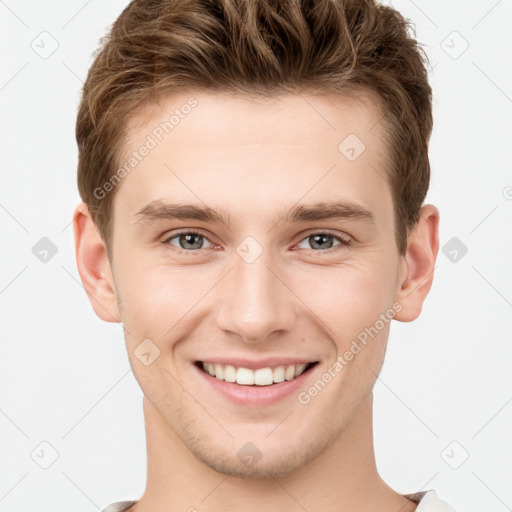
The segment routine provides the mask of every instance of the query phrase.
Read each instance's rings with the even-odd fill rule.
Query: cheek
[[[312,268],[306,277],[296,280],[298,293],[305,303],[331,330],[329,334],[344,343],[358,334],[361,330],[374,324],[380,314],[385,312],[392,304],[394,290],[390,272],[385,272],[386,265],[381,265],[380,261],[362,258],[357,261],[347,261],[338,266]]]
[[[191,265],[182,268],[147,260],[142,257],[128,260],[118,270],[120,286],[118,288],[122,303],[122,320],[134,344],[139,339],[149,337],[162,347],[168,340],[177,338],[190,320],[200,309],[200,301],[205,298],[217,280],[214,271],[204,272]]]
[[[160,324],[166,320],[166,315],[162,314],[165,310],[168,301],[176,301],[178,290],[159,279],[157,273],[139,259],[128,257],[117,264],[116,272],[117,292],[121,300],[122,308],[121,314],[127,341],[133,344],[147,337],[151,338],[162,330]],[[152,329],[147,328],[152,325]]]

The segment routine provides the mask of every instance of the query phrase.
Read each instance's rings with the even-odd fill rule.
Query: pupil
[[[314,235],[312,236],[313,240],[312,246],[313,246],[324,243],[324,245],[329,238],[331,242],[327,248],[333,247],[332,246],[332,239],[331,235],[325,234],[320,234],[318,235]],[[324,248],[325,250],[325,247],[318,247],[320,248]]]
[[[190,243],[192,244],[194,249],[201,248],[202,243],[198,242],[198,240],[200,240],[201,235],[197,234],[189,233],[191,234],[185,234],[181,236],[181,238],[180,243],[184,238],[186,244]],[[191,238],[192,239],[192,241],[195,236],[197,239],[195,245],[194,242],[190,242]],[[181,244],[183,248],[192,248],[190,247],[183,247],[183,244]]]

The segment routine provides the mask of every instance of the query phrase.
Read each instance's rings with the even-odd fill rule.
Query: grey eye
[[[184,232],[173,236],[167,239],[167,243],[177,246],[170,241],[178,238],[179,245],[177,247],[184,250],[191,250],[200,249],[204,248],[204,242],[209,243],[204,235],[198,233],[192,232]]]
[[[331,234],[325,233],[316,233],[310,235],[304,239],[301,243],[307,242],[310,244],[310,248],[322,250],[331,249],[334,245],[334,240],[338,238]],[[304,248],[308,249],[308,247],[300,247]]]

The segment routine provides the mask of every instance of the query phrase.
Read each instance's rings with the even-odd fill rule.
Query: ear
[[[73,215],[73,223],[75,243],[75,250],[77,265],[81,280],[93,308],[98,317],[107,322],[121,322],[121,316],[116,298],[115,285],[104,242],[99,234],[86,204],[82,202],[76,208]]]
[[[424,301],[432,285],[435,265],[439,247],[439,235],[438,231],[440,215],[438,209],[433,205],[424,205],[420,211],[420,217],[416,225],[409,235],[406,254],[401,257],[398,287],[394,299],[402,305],[402,309],[395,315],[395,319],[404,322],[409,322],[414,320],[420,315]]]

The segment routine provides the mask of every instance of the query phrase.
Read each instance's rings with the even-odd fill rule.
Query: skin
[[[192,363],[219,355],[254,359],[270,356],[290,356],[318,362],[301,390],[307,390],[350,346],[360,332],[372,325],[396,302],[402,307],[393,319],[407,323],[418,317],[431,286],[438,249],[439,212],[434,205],[423,205],[419,222],[409,236],[407,254],[400,256],[395,242],[392,194],[385,177],[386,148],[381,139],[383,127],[379,110],[368,98],[350,99],[335,95],[289,95],[255,101],[216,93],[196,92],[197,106],[124,178],[115,192],[113,250],[111,262],[85,203],[78,204],[73,216],[78,270],[95,313],[106,322],[123,322],[130,364],[144,394],[143,403],[147,439],[148,467],[145,493],[132,509],[138,512],[183,511],[219,512],[235,510],[333,512],[343,510],[402,512],[415,510],[416,505],[389,487],[378,475],[375,461],[372,425],[372,389],[383,364],[390,322],[306,405],[297,402],[297,392],[268,407],[237,405],[207,386]],[[138,222],[137,212],[156,199],[197,204],[230,213],[231,223],[162,219],[153,223]],[[337,200],[357,202],[374,214],[375,224],[348,218],[291,223],[277,220],[296,204],[310,205]],[[154,128],[189,98],[191,94],[166,98],[159,106],[148,107],[130,121],[130,136],[124,147],[126,155],[140,147]],[[367,146],[355,161],[349,161],[337,147],[352,132]],[[264,251],[250,264],[235,251],[246,236],[252,236]],[[133,353],[144,339],[151,339],[161,354],[147,367]],[[262,456],[254,466],[242,463],[236,454],[250,441]],[[198,229],[205,235],[188,242],[174,233],[177,228]],[[310,237],[326,230],[335,234],[319,247]],[[337,236],[353,241],[351,246],[341,245]]]

